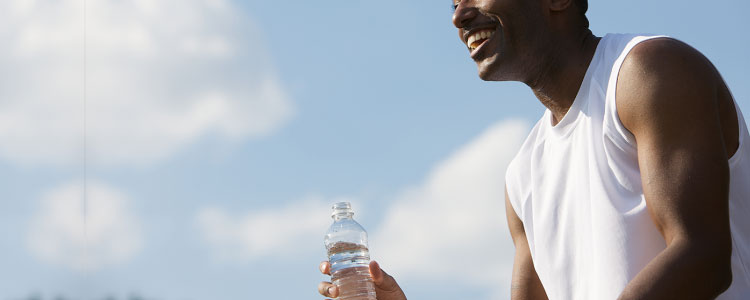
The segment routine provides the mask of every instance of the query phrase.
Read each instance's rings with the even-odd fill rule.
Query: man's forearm
[[[618,300],[647,299],[713,299],[729,287],[732,279],[731,274],[730,253],[720,253],[709,243],[704,243],[681,241],[674,241],[653,260],[628,284]]]

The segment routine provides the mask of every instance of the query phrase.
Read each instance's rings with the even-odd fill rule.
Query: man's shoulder
[[[618,76],[618,97],[620,92],[648,91],[662,87],[664,83],[677,82],[687,80],[704,80],[708,83],[713,82],[717,74],[709,60],[697,50],[684,42],[668,37],[658,37],[641,42],[634,46],[623,62]],[[634,82],[639,85],[627,85]],[[624,86],[619,84],[621,82],[625,83]]]
[[[639,71],[643,74],[652,75],[667,74],[671,71],[675,71],[688,68],[703,68],[710,66],[710,62],[697,50],[689,45],[679,40],[669,37],[657,37],[640,42],[634,46],[627,56],[623,64],[621,72],[630,70]]]
[[[638,44],[627,54],[618,74],[616,94],[619,116],[624,125],[637,123],[641,117],[646,117],[662,108],[669,107],[680,101],[709,101],[713,99],[705,99],[683,96],[715,88],[718,74],[709,60],[697,50],[685,43],[669,37],[660,37],[644,41]]]

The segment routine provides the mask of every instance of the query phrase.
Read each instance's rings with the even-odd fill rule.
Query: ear
[[[568,8],[572,5],[574,0],[549,0],[549,7],[551,11],[562,11]]]

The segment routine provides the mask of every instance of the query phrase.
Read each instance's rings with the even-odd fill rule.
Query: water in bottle
[[[369,252],[367,246],[367,234],[363,227],[352,218],[353,214],[350,203],[346,202],[340,202],[333,205],[332,217],[334,220],[325,237],[325,242],[331,267],[332,283],[339,287],[339,300],[376,300],[374,285],[369,272]]]

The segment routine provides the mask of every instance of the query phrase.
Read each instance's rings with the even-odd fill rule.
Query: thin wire
[[[84,251],[85,261],[88,257],[88,245],[87,222],[87,134],[86,130],[87,122],[87,98],[86,100],[87,92],[87,73],[86,75],[87,65],[86,57],[87,33],[86,27],[87,23],[87,4],[86,0],[83,0],[83,215],[84,237]]]

